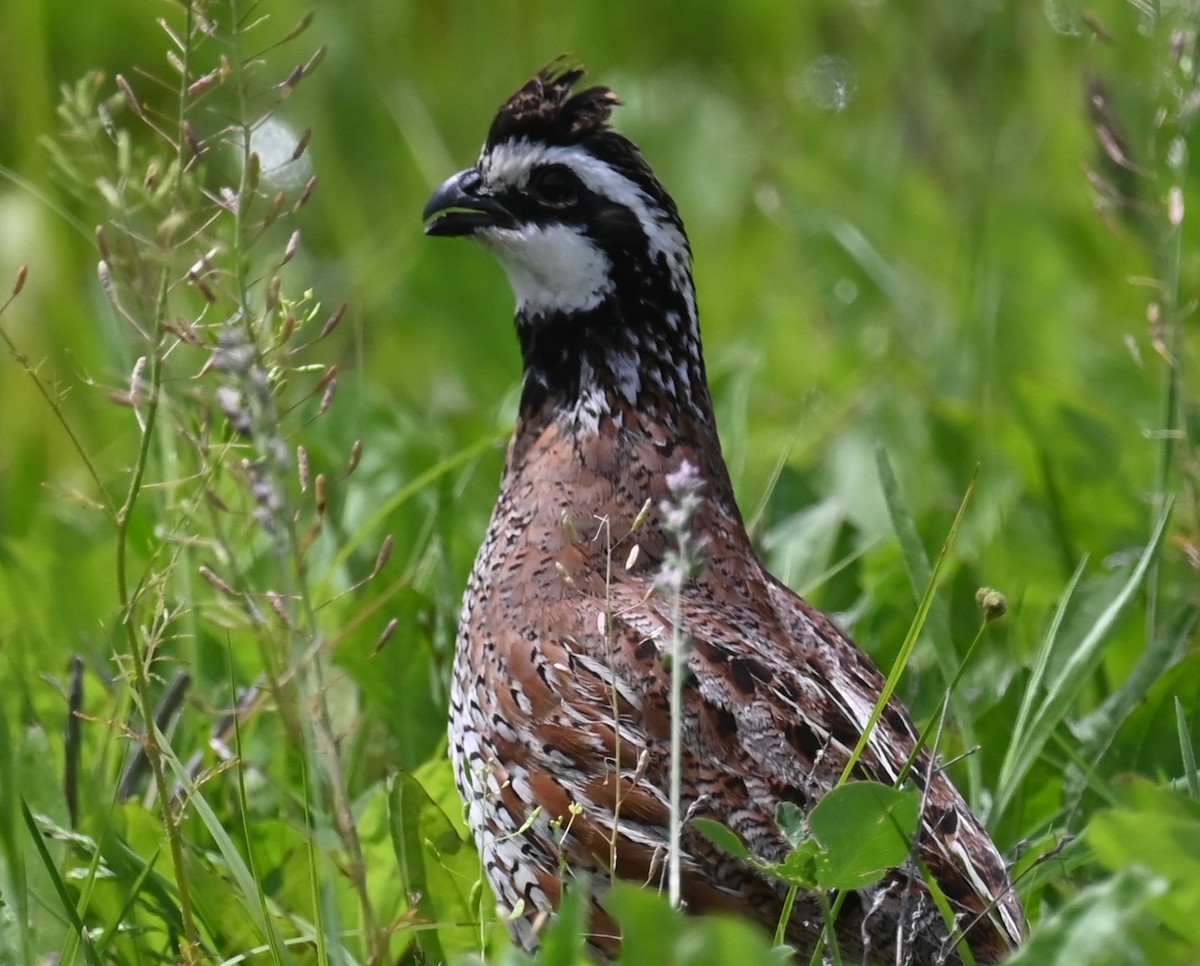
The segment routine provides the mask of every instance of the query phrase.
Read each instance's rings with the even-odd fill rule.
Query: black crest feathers
[[[502,105],[489,131],[488,144],[493,146],[512,139],[523,138],[556,145],[572,144],[607,129],[612,110],[621,103],[615,93],[607,87],[590,87],[572,95],[572,89],[585,74],[584,68],[564,57],[560,57],[545,67]]]

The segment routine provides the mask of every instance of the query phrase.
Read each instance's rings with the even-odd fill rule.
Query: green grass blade
[[[893,695],[927,619],[942,570],[960,528],[974,488],[974,477],[961,502],[949,532],[932,569],[928,582],[920,599],[917,611],[895,661],[888,675],[883,689],[863,732],[855,746],[839,779],[838,785],[845,783],[859,759],[884,708]]]
[[[191,778],[187,769],[172,751],[166,738],[155,725],[156,741],[174,777],[186,794],[189,805],[195,810],[217,847],[245,902],[245,908],[264,942],[270,945],[277,955],[283,955],[284,944],[272,918],[264,913],[265,899],[261,893],[261,887],[242,857],[221,821]]]
[[[26,877],[23,837],[16,819],[17,805],[20,800],[12,779],[0,780],[0,870],[0,892],[12,909],[20,937],[20,948],[17,961],[22,964],[33,963],[33,958],[29,946],[29,892]],[[11,776],[17,774],[13,751],[15,744],[9,731],[7,715],[0,710],[0,775]]]
[[[26,827],[62,905],[62,909],[72,927],[74,935],[82,947],[89,966],[100,966],[101,961],[88,935],[79,913],[74,904],[63,880],[44,842],[36,821],[27,804],[22,799],[21,808]]]
[[[1118,688],[1101,703],[1100,707],[1075,725],[1074,730],[1080,744],[1079,753],[1084,759],[1095,760],[1101,756],[1124,721],[1141,703],[1152,686],[1187,649],[1196,625],[1197,611],[1193,608],[1186,608],[1170,621],[1147,621],[1148,643],[1137,663]],[[1147,587],[1153,579],[1153,564],[1147,576]]]
[[[137,901],[143,889],[153,872],[154,867],[162,850],[157,848],[144,865],[140,873],[129,890],[125,902],[112,922],[105,930],[97,943],[98,948],[107,949],[109,944]]]
[[[240,823],[250,871],[255,881],[260,881],[254,866],[254,853],[249,821],[245,818],[251,814],[246,789],[240,715],[235,711],[232,716],[234,736],[234,746],[237,757],[235,766]],[[280,937],[273,929],[265,938],[270,949],[272,962],[277,966],[282,966],[284,953],[278,941]],[[237,683],[234,676],[234,661],[227,648],[226,656],[229,679],[229,692],[232,698],[231,704],[236,710],[237,704]],[[258,899],[261,921],[270,922],[270,917],[266,897],[261,887],[255,892]]]
[[[885,448],[879,444],[876,448],[876,461],[889,516],[900,545],[914,596],[918,599],[933,582],[933,572],[913,518],[907,507]],[[948,613],[944,600],[934,597],[930,603],[927,625],[927,636],[932,643],[936,659],[948,692],[950,712],[966,746],[971,748],[977,743],[971,714],[965,700],[953,690],[961,668],[951,632]],[[978,757],[971,755],[966,761],[971,799],[975,799],[982,782]],[[974,489],[978,469],[968,486],[968,494]]]
[[[1187,722],[1187,717],[1182,703],[1177,696],[1174,700],[1177,727],[1179,738],[1186,787],[1191,798],[1195,801],[1200,801],[1200,776],[1197,772],[1195,752]]]
[[[1086,557],[1076,568],[1061,597],[1042,645],[1035,656],[1028,685],[1025,690],[1017,717],[1012,729],[1012,735],[1001,769],[997,787],[1004,787],[1016,767],[1016,760],[1032,717],[1037,696],[1041,693],[1050,658],[1054,651],[1070,604],[1082,578],[1087,561]]]
[[[1115,597],[1096,619],[1072,651],[1056,678],[1048,683],[1044,697],[1024,729],[1016,730],[1002,770],[994,807],[989,819],[995,821],[1004,813],[1019,785],[1040,754],[1053,731],[1069,712],[1075,700],[1101,662],[1112,630],[1141,585],[1150,566],[1156,558],[1164,536],[1173,501],[1168,501],[1137,564]],[[1051,634],[1056,635],[1064,607],[1060,606]],[[1036,695],[1035,681],[1031,680],[1029,691]]]
[[[327,941],[326,908],[326,890],[322,888],[318,871],[320,867],[321,857],[316,846],[318,836],[314,821],[313,797],[310,789],[308,760],[302,757],[301,762],[302,790],[302,799],[304,807],[305,828],[309,832],[307,837],[309,882],[309,890],[315,917],[314,929],[315,935],[315,953],[318,966],[329,966],[330,959]]]

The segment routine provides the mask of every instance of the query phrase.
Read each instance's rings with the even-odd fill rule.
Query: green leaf
[[[791,886],[811,891],[820,888],[822,882],[826,879],[829,862],[827,852],[821,844],[813,838],[808,838],[798,844],[781,863],[770,865],[764,864],[764,868]]]
[[[1002,766],[995,802],[989,817],[992,822],[998,821],[1056,727],[1069,712],[1081,691],[1093,677],[1102,660],[1113,629],[1141,585],[1150,566],[1157,559],[1174,500],[1167,500],[1150,538],[1128,578],[1077,642],[1073,644],[1062,668],[1047,683],[1045,693],[1035,711],[1031,709],[1037,697],[1039,685],[1048,665],[1049,655],[1056,645],[1070,593],[1077,586],[1082,566],[1072,579],[1069,591],[1060,605],[1040,654]]]
[[[290,959],[274,918],[266,914],[263,886],[255,877],[220,819],[202,792],[195,784],[186,767],[179,760],[165,737],[156,727],[155,737],[162,751],[162,755],[175,779],[187,796],[189,803],[214,841],[229,873],[237,887],[236,895],[240,894],[240,903],[257,930],[258,936],[270,948],[275,959],[287,963]]]
[[[779,829],[792,847],[796,849],[808,836],[808,832],[805,824],[803,811],[794,803],[784,801],[777,804],[775,819]]]
[[[671,908],[665,897],[656,891],[619,882],[614,884],[603,900],[604,907],[614,915],[621,929],[622,947],[617,962],[629,966],[727,966],[731,964],[782,964],[789,961],[789,951],[771,945],[761,929],[745,920],[722,916],[689,917]]]
[[[1197,918],[1200,914],[1200,805],[1184,795],[1155,786],[1146,779],[1133,780],[1123,791],[1128,804],[1124,807],[1101,810],[1094,814],[1087,829],[1087,838],[1100,862],[1114,872],[1135,865],[1151,872],[1169,885],[1164,894],[1150,902],[1153,912],[1170,928],[1183,937],[1194,937]]]
[[[586,936],[588,928],[588,913],[591,905],[590,896],[585,879],[575,879],[566,890],[556,914],[542,935],[537,963],[541,966],[573,966],[592,962],[586,952]]]
[[[900,790],[875,782],[852,782],[834,789],[822,798],[808,815],[808,824],[812,834],[826,850],[827,864],[821,873],[820,887],[824,889],[855,889],[879,880],[890,869],[902,865],[912,849],[919,817],[920,795],[916,789]]]
[[[419,942],[430,962],[443,962],[457,953],[479,949],[488,939],[488,930],[479,924],[482,916],[491,919],[495,904],[485,884],[477,896],[473,889],[482,877],[480,859],[466,837],[460,818],[461,803],[454,785],[451,769],[444,755],[439,755],[414,773],[398,773],[390,782],[388,815],[393,847],[406,893],[417,896],[416,908],[421,918],[434,926],[419,933]]]
[[[689,823],[706,838],[721,849],[739,859],[749,859],[751,855],[750,851],[737,834],[721,822],[704,818],[695,818]]]
[[[1135,924],[1144,917],[1147,903],[1164,895],[1168,887],[1166,881],[1139,868],[1125,868],[1107,880],[1081,891],[1039,926],[1020,949],[1006,962],[1007,966],[1130,966],[1141,963],[1160,966],[1168,960],[1148,958],[1133,935]]]
[[[52,882],[60,903],[62,912],[70,924],[74,935],[79,938],[87,963],[91,966],[100,966],[100,959],[88,936],[87,932],[66,886],[45,845],[35,819],[26,803],[21,801],[21,810],[27,830],[46,871]]]

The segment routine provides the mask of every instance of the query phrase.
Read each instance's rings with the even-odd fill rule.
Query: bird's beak
[[[511,224],[512,218],[507,209],[494,198],[482,191],[482,181],[476,168],[470,168],[452,176],[441,185],[430,199],[424,209],[425,233],[432,236],[470,236],[480,229]]]

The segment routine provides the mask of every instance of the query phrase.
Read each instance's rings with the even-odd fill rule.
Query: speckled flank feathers
[[[764,859],[781,860],[788,848],[775,823],[776,805],[786,801],[807,809],[836,783],[884,685],[879,671],[843,631],[763,570],[747,536],[723,460],[705,374],[686,235],[674,204],[635,147],[607,125],[617,98],[604,87],[572,92],[583,70],[557,66],[535,77],[500,109],[477,165],[447,180],[425,209],[429,234],[473,237],[498,255],[514,282],[524,377],[520,408],[496,507],[463,601],[452,689],[450,735],[456,776],[491,885],[521,947],[536,948],[540,924],[572,882],[586,875],[593,889],[592,946],[601,955],[614,953],[620,940],[604,908],[604,885],[613,875],[658,887],[665,877],[668,817],[670,599],[657,580],[672,543],[662,521],[667,477],[688,461],[698,469],[704,498],[692,526],[704,545],[704,565],[682,591],[682,630],[690,642],[684,691],[683,797],[686,815],[724,822]],[[923,823],[914,859],[878,884],[846,896],[836,928],[847,963],[959,963],[954,941],[964,935],[978,963],[994,963],[1021,938],[1024,918],[1000,854],[942,770],[923,753],[908,780],[924,789]],[[786,890],[684,825],[683,893],[688,911],[735,909],[773,929]],[[893,783],[915,747],[916,732],[904,707],[892,700],[872,734],[853,777]],[[805,961],[822,925],[817,898],[801,895],[786,933]],[[948,928],[925,886],[917,863],[926,866],[954,910],[954,929]]]

